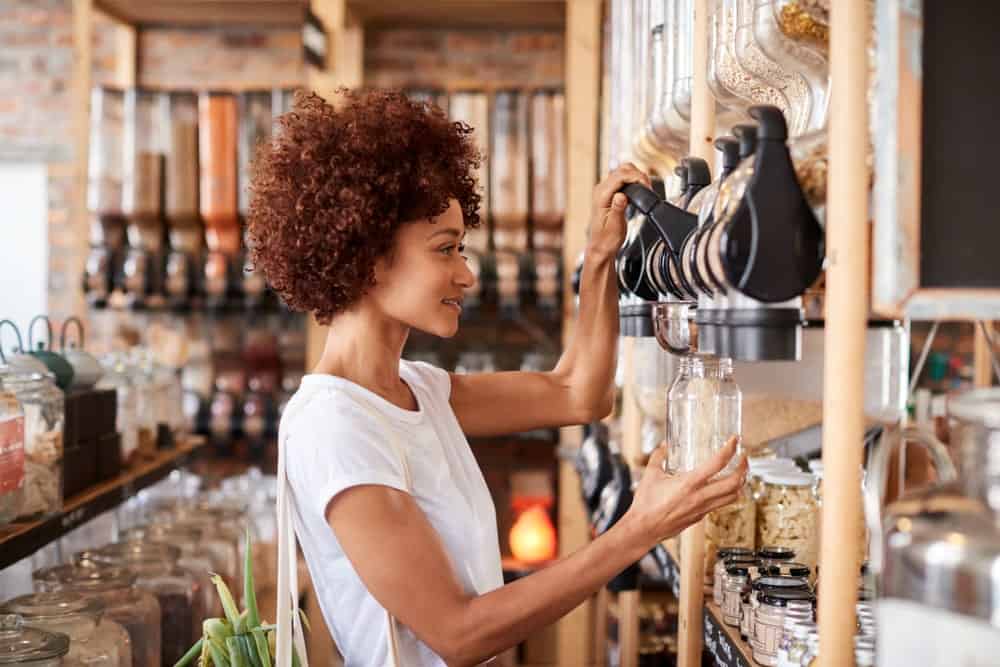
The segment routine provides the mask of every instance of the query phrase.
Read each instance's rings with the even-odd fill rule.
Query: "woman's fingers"
[[[721,449],[714,454],[710,459],[695,469],[692,474],[698,486],[705,484],[721,471],[730,461],[735,454],[739,439],[737,435],[729,438]]]
[[[631,163],[627,162],[622,164],[609,174],[595,189],[595,202],[599,208],[610,209],[613,195],[621,189],[626,183],[641,183],[651,188],[651,182],[648,176]]]
[[[646,466],[647,470],[653,470],[660,473],[665,472],[664,465],[666,454],[666,445],[662,445],[655,448],[654,449],[650,456]]]

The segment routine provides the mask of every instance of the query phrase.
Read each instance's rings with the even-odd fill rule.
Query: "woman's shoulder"
[[[403,359],[400,363],[400,375],[409,384],[417,384],[434,395],[447,401],[450,397],[451,387],[451,380],[448,372],[424,361],[411,361]]]

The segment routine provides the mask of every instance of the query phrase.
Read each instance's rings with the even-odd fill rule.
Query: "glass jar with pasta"
[[[705,518],[705,585],[713,585],[716,561],[721,547],[738,547],[751,551],[755,546],[756,518],[756,506],[749,485],[745,483],[736,502],[709,513]]]
[[[758,498],[757,509],[757,543],[789,548],[794,552],[797,560],[813,569],[817,563],[819,540],[819,510],[812,476],[806,473],[780,472],[767,472],[762,479],[763,484]]]

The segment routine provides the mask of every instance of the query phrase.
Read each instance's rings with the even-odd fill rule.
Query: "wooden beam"
[[[90,99],[92,63],[93,0],[72,0],[73,44],[73,68],[71,88],[72,110],[72,128],[74,149],[73,166],[73,186],[69,213],[79,252],[74,254],[74,261],[68,269],[69,275],[74,277],[82,275],[86,258],[86,240],[88,235],[87,194],[90,112]],[[71,313],[62,314],[86,313],[82,290],[77,290]]]
[[[990,344],[979,323],[975,323],[974,362],[973,366],[974,374],[974,386],[979,388],[992,386],[993,382],[992,350]],[[995,343],[997,335],[992,322],[983,322],[990,337]]]
[[[862,503],[857,489],[865,422],[863,402],[866,322],[868,314],[867,274],[869,267],[867,236],[868,188],[864,159],[868,144],[866,31],[857,28],[867,25],[868,0],[840,0],[831,6],[831,85],[834,102],[830,110],[827,248],[826,295],[826,343],[824,357],[823,435],[824,493],[821,521],[823,535],[820,558],[824,581],[836,584],[823,587],[818,612],[821,649],[819,667],[837,667],[853,664],[857,566],[855,559],[844,554],[857,554]]]
[[[115,24],[115,83],[122,88],[130,88],[137,86],[138,54],[138,43],[139,37],[137,28],[132,25],[119,22]]]
[[[678,667],[696,667],[701,665],[703,646],[704,568],[705,533],[703,521],[685,530],[681,537],[681,579],[679,609]],[[700,157],[710,164],[714,163],[713,149],[715,121],[715,102],[708,87],[707,79],[708,25],[708,0],[694,0],[693,58],[694,62],[691,108],[691,126],[689,142],[689,153],[693,156]]]
[[[565,64],[566,128],[566,206],[563,236],[563,346],[567,346],[574,332],[576,308],[570,280],[578,258],[585,246],[592,189],[598,179],[599,127],[599,109],[601,70],[602,2],[598,0],[574,0],[566,3]],[[585,545],[590,539],[589,525],[580,498],[578,474],[570,462],[563,460],[560,465],[559,508],[559,527],[560,555],[567,555]],[[557,664],[561,667],[579,667],[592,662],[592,602],[587,602],[562,618],[557,625]],[[582,429],[562,429],[561,438],[564,449],[580,446]]]

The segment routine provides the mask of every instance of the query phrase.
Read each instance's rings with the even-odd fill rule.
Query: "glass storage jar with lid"
[[[755,554],[753,550],[747,548],[726,546],[718,549],[716,561],[712,569],[713,589],[713,599],[715,603],[721,607],[723,599],[722,596],[722,578],[726,569],[726,561],[732,558],[743,558],[748,559],[751,563]]]
[[[204,546],[201,540],[204,531],[194,526],[150,524],[129,528],[121,534],[121,542],[144,542],[177,546],[182,553],[176,563],[192,573],[198,581],[202,596],[202,603],[206,616],[221,617],[224,613],[214,585],[211,580],[212,573],[219,572],[224,563],[215,559],[212,551]]]
[[[709,513],[705,518],[705,562],[706,584],[713,584],[719,545],[727,545],[752,550],[755,545],[756,521],[756,505],[748,484],[744,484],[740,490],[738,498],[734,503]]]
[[[682,359],[679,376],[670,390],[668,404],[668,440],[672,449],[669,461],[674,470],[691,471],[707,461],[733,436],[739,437],[741,430],[741,393],[732,375],[732,360],[698,353]],[[722,475],[735,470],[740,448],[723,470]]]
[[[137,449],[139,455],[145,458],[154,458],[157,452],[156,429],[157,404],[160,399],[157,393],[151,369],[145,362],[144,355],[141,350],[134,350],[127,360],[125,368],[131,379],[135,389],[136,405]]]
[[[107,545],[97,550],[80,552],[74,556],[75,562],[80,563],[88,562],[128,568],[137,575],[136,586],[153,594],[160,606],[161,646],[161,665],[172,665],[181,658],[191,645],[202,633],[201,623],[205,616],[202,606],[202,599],[198,581],[191,573],[176,564],[181,550],[169,545],[142,543],[119,543]]]
[[[95,597],[105,604],[105,618],[117,622],[126,630],[130,639],[134,666],[146,665],[160,667],[161,645],[160,608],[155,596],[134,586],[136,577],[129,569],[91,564],[81,566],[66,564],[37,570],[32,574],[36,592],[67,591],[77,593],[85,597]]]
[[[0,665],[18,665],[24,667],[60,667],[64,664],[63,659],[69,649],[69,639],[64,633],[54,633],[26,625],[22,617],[16,614],[2,614],[0,618]]]
[[[151,523],[168,526],[175,525],[186,528],[196,528],[202,532],[201,540],[204,547],[212,555],[212,559],[216,564],[216,572],[221,575],[229,586],[238,588],[241,580],[241,561],[243,553],[243,541],[245,533],[245,516],[235,511],[224,511],[214,512],[189,500],[172,503],[168,500],[159,502],[157,510],[152,514]]]
[[[736,55],[737,0],[712,0],[709,7],[709,54],[707,74],[709,88],[720,103],[744,114],[752,104],[771,104],[787,112],[788,100],[783,92],[746,69],[740,62]]]
[[[739,626],[742,607],[742,598],[745,592],[749,590],[749,570],[744,567],[733,566],[727,569],[723,577],[723,597],[722,614],[723,622],[731,626]]]
[[[813,477],[807,473],[787,473],[769,472],[762,477],[763,485],[758,499],[757,516],[757,543],[791,549],[798,561],[813,569],[818,559],[819,533],[819,509],[813,484]]]
[[[24,411],[24,487],[22,505],[17,518],[27,519],[50,515],[62,510],[64,407],[64,394],[56,385],[51,374],[11,372],[3,377],[3,387],[14,395]]]
[[[104,603],[95,598],[86,598],[79,594],[66,591],[56,591],[20,596],[3,603],[0,613],[20,615],[26,624],[51,632],[61,632],[69,637],[69,650],[66,657],[68,663],[99,667],[118,667],[132,664],[131,643],[127,632],[116,622],[103,618]]]
[[[786,616],[790,616],[802,621],[811,621],[815,599],[811,592],[796,590],[779,591],[775,590],[767,590],[760,594],[754,607],[753,632],[751,644],[753,659],[760,664],[769,667],[777,666],[777,654]]]
[[[24,411],[14,394],[3,385],[4,378],[12,371],[5,365],[0,365],[0,526],[10,523],[20,515],[23,501],[25,481],[24,442],[25,435],[24,430],[25,426]]]
[[[127,465],[133,463],[137,455],[138,438],[136,389],[133,381],[127,371],[124,357],[120,354],[114,353],[100,359],[105,373],[96,385],[96,389],[114,389],[116,393],[116,429],[121,437],[121,450],[123,463]]]

